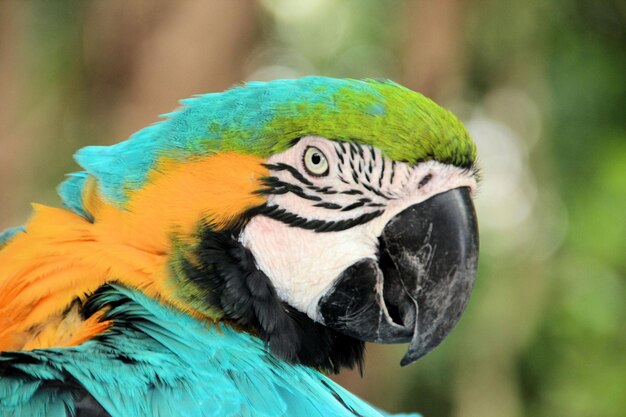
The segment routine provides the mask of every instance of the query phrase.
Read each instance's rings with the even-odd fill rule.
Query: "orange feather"
[[[218,227],[227,225],[247,209],[264,203],[265,199],[254,192],[260,188],[259,179],[268,174],[261,158],[229,152],[212,155],[186,163],[162,158],[142,189],[131,194],[126,207],[120,208],[101,199],[94,179],[90,180],[83,194],[84,208],[95,218],[93,223],[68,210],[34,204],[34,213],[24,232],[17,235],[0,251],[0,350],[28,349],[78,344],[105,330],[108,325],[93,318],[83,322],[76,313],[66,311],[76,298],[84,298],[106,282],[119,281],[196,316],[202,315],[174,297],[167,281],[169,271],[167,263],[172,250],[172,237],[193,238],[200,223],[210,222]]]

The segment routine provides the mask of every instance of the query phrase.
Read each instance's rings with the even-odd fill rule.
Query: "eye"
[[[329,170],[329,165],[327,160],[325,156],[318,148],[314,147],[308,147],[305,151],[303,158],[305,168],[310,175],[317,176],[324,176],[328,174]]]

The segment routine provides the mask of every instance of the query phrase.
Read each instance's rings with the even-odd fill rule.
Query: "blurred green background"
[[[344,77],[391,78],[431,97],[460,116],[477,142],[483,179],[476,200],[480,222],[482,250],[478,281],[469,308],[452,335],[428,357],[407,368],[398,367],[404,346],[369,346],[363,379],[355,372],[343,372],[337,381],[387,411],[420,411],[427,417],[626,416],[626,2],[573,0],[338,0],[190,1],[140,0],[85,1],[81,0],[33,1],[4,0],[0,2],[0,229],[26,221],[31,201],[58,205],[54,189],[66,173],[77,169],[70,155],[85,144],[114,144],[177,106],[177,100],[198,93],[221,90],[243,80],[285,78],[314,74]]]

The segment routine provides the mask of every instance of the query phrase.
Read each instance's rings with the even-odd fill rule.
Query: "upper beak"
[[[469,187],[462,187],[439,194],[419,204],[409,207],[389,221],[380,237],[378,259],[363,259],[345,270],[336,281],[332,289],[321,298],[317,309],[327,326],[360,340],[383,343],[401,343],[410,342],[409,348],[401,362],[403,366],[413,362],[423,356],[439,344],[455,326],[467,304],[476,274],[478,255],[478,233],[475,211],[471,200]]]

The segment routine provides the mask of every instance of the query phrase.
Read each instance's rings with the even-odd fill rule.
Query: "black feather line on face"
[[[206,303],[222,310],[225,319],[230,320],[244,329],[256,335],[264,341],[274,355],[291,363],[300,364],[335,373],[344,367],[362,366],[364,351],[364,343],[335,331],[315,322],[305,314],[296,310],[279,299],[269,278],[257,267],[252,253],[234,237],[239,234],[237,230],[215,231],[209,226],[205,226],[200,235],[200,242],[195,252],[193,263],[185,260],[185,272],[190,280],[203,293],[207,294]]]
[[[310,186],[314,184],[310,182],[310,181],[303,176],[298,170],[291,166],[287,164],[281,163],[275,164],[262,164],[267,168],[272,171],[288,171],[294,178],[302,183],[302,184]]]
[[[340,205],[328,202],[322,202],[324,203],[320,203],[314,204],[314,207],[319,207],[334,210],[342,209],[342,206]]]
[[[282,181],[275,177],[264,177],[260,179],[261,183],[266,187],[255,192],[261,195],[265,195],[278,194],[276,195],[285,194],[290,192],[300,197],[308,200],[317,201],[322,201],[321,197],[306,194],[302,188],[294,184],[287,183]]]
[[[338,193],[338,192],[333,189],[329,186],[321,187],[312,186],[308,186],[307,188],[322,194],[330,195],[334,195]]]
[[[310,220],[288,211],[277,206],[270,206],[264,205],[254,209],[256,214],[261,214],[286,224],[293,227],[297,227],[321,233],[324,232],[333,232],[346,230],[355,226],[366,223],[383,214],[383,210],[378,210],[363,214],[355,218],[332,221],[317,220],[317,219]],[[358,206],[364,205],[359,201]]]
[[[352,195],[362,195],[363,193],[362,191],[355,189],[350,189],[352,190],[342,191],[341,190],[341,194]]]
[[[341,209],[341,211],[348,211],[361,207],[365,205],[365,202],[361,201],[357,201],[357,202],[351,204]]]
[[[378,188],[380,189],[382,186],[382,181],[384,176],[385,170],[385,159],[383,156],[381,159],[381,169],[380,174],[378,180]]]

